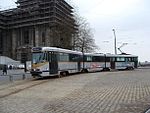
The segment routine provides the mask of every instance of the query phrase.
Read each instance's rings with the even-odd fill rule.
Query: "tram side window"
[[[116,58],[114,57],[110,57],[110,61],[115,62],[116,60]]]
[[[116,60],[120,62],[123,61],[125,61],[125,58],[123,57],[117,57]]]
[[[93,56],[92,61],[95,62],[99,62],[100,61],[100,57],[98,56]]]
[[[132,58],[135,60],[133,61],[138,61],[138,58],[136,57]]]
[[[129,60],[127,61],[131,62],[134,62],[134,58],[132,57],[128,58]]]
[[[87,62],[92,62],[92,56],[84,56],[84,61]]]
[[[105,62],[105,57],[103,56],[93,56],[93,62]]]
[[[128,57],[126,58],[125,59],[126,62],[131,62],[132,60],[132,58]]]
[[[69,61],[69,54],[65,53],[59,53],[58,57],[58,61],[60,61],[64,62]]]
[[[136,57],[131,57],[131,61],[134,62],[138,61],[138,58]]]
[[[74,54],[69,54],[69,61],[76,62],[80,60],[80,55]]]
[[[106,57],[106,62],[110,62],[111,60],[111,58],[110,57]]]

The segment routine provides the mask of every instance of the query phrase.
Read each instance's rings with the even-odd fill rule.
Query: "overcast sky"
[[[138,55],[140,61],[150,61],[150,49],[149,51],[150,41],[149,37],[150,35],[150,10],[149,3],[150,5],[150,0],[66,0],[68,1],[72,1],[73,3],[76,7],[79,13],[82,17],[86,18],[88,22],[89,22],[94,33],[94,38],[96,43],[99,47],[100,48],[99,52],[108,53],[114,53],[114,37],[112,29],[115,29],[116,33],[117,41],[117,47],[119,47],[124,43],[129,43],[120,49],[123,50],[121,51],[128,53],[136,55]],[[0,8],[10,8],[15,6],[14,1],[17,1],[15,0],[0,0]],[[118,53],[120,53],[119,50]]]

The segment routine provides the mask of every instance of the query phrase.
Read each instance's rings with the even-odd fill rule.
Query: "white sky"
[[[150,0],[66,0],[68,1],[72,1],[78,10],[79,14],[83,17],[87,19],[87,20],[90,24],[93,30],[94,34],[94,38],[96,43],[100,48],[99,52],[108,53],[114,53],[114,37],[112,29],[116,29],[117,43],[117,47],[118,47],[124,43],[129,43],[120,49],[123,50],[121,51],[128,53],[136,55],[138,55],[140,61],[150,61],[150,52],[149,48],[150,42],[149,36],[150,36],[150,7],[147,5],[150,4]],[[15,6],[14,1],[17,1],[15,0],[0,0],[0,8],[10,8]],[[119,50],[118,53],[120,53]]]

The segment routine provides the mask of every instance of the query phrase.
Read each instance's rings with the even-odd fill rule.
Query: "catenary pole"
[[[117,50],[116,43],[116,36],[115,29],[112,29],[114,36],[114,50],[115,54],[117,54]]]

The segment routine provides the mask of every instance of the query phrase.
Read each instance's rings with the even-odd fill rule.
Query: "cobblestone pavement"
[[[52,78],[41,80],[31,80],[20,82],[22,81],[12,83],[12,84],[0,86],[0,113],[143,113],[150,108],[150,69],[140,69],[132,71],[108,72],[92,73],[74,75],[57,79],[56,78]]]

